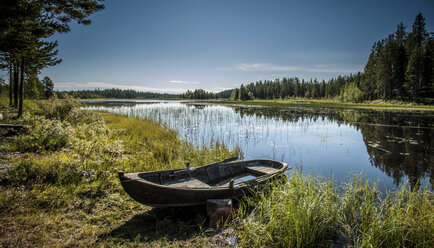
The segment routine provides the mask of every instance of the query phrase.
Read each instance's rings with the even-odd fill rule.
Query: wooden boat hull
[[[182,169],[143,173],[134,173],[124,174],[119,171],[119,177],[124,190],[134,199],[143,204],[156,207],[169,206],[188,206],[205,204],[208,199],[223,199],[239,197],[247,193],[255,186],[268,183],[280,175],[287,168],[287,164],[271,160],[262,159],[229,163],[219,163],[193,168],[190,170]],[[233,184],[227,183],[225,184],[221,183],[247,174],[253,175],[250,180]]]

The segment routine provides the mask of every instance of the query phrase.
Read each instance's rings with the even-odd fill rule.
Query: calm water
[[[175,101],[123,101],[88,103],[90,109],[100,109],[115,113],[155,120],[177,132],[179,136],[197,146],[208,145],[218,142],[223,143],[231,148],[238,147],[243,151],[244,159],[267,158],[286,162],[300,171],[333,178],[338,182],[349,181],[354,173],[365,175],[371,180],[377,181],[380,187],[392,188],[408,181],[412,186],[419,180],[422,185],[432,185],[432,178],[434,150],[434,112],[401,112],[389,111],[292,108],[282,109],[234,107],[215,105],[205,105]]]

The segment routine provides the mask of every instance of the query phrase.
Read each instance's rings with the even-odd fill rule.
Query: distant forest
[[[342,76],[325,81],[316,79],[306,80],[295,77],[271,80],[259,81],[241,86],[235,89],[227,90],[217,93],[208,92],[202,89],[190,90],[182,94],[175,94],[143,92],[127,89],[105,89],[62,91],[53,92],[54,83],[47,77],[42,80],[38,79],[35,73],[28,73],[24,79],[25,97],[30,99],[47,98],[55,94],[60,97],[65,93],[74,97],[83,99],[96,98],[154,99],[161,98],[204,99],[229,98],[233,100],[272,99],[302,98],[317,99],[336,99],[349,102],[358,102],[376,100],[395,100],[421,102],[427,104],[434,104],[434,33],[426,30],[424,17],[420,12],[416,17],[410,33],[407,32],[406,28],[402,22],[397,26],[396,31],[385,38],[373,44],[370,55],[363,72]],[[0,95],[8,96],[11,87],[2,79],[0,79]]]
[[[119,89],[115,88],[107,89],[80,90],[58,91],[53,91],[54,83],[47,76],[41,81],[32,73],[25,81],[24,85],[25,89],[25,99],[37,99],[48,98],[54,95],[62,99],[66,94],[75,98],[86,99],[107,98],[130,99],[171,99],[169,98],[178,99],[208,99],[229,98],[233,90],[231,89],[216,93],[209,92],[202,89],[197,89],[193,91],[188,90],[186,93],[180,94],[157,93],[151,92],[142,92],[129,89]],[[7,96],[9,93],[9,87],[4,80],[0,79],[0,96]]]
[[[65,93],[76,98],[84,99],[107,98],[133,99],[140,98],[146,99],[169,98],[179,98],[179,95],[173,94],[164,93],[142,92],[129,89],[117,89],[114,88],[110,89],[105,89],[83,90],[59,91],[57,91],[57,94],[60,95]]]
[[[407,33],[405,26],[401,22],[397,27],[396,31],[380,41],[374,43],[367,63],[363,72],[348,76],[341,76],[327,81],[314,79],[309,81],[301,80],[296,77],[262,81],[241,86],[233,91],[231,95],[231,100],[270,99],[281,99],[297,97],[308,98],[337,98],[343,101],[359,102],[369,100],[394,100],[424,102],[432,104],[434,91],[434,33],[428,33],[425,27],[425,20],[420,12],[416,17],[411,33]]]
[[[162,98],[166,99],[170,98],[195,99],[210,99],[225,98],[229,98],[232,90],[223,91],[219,93],[208,92],[202,89],[197,89],[193,91],[188,90],[188,91],[182,94],[155,93],[151,92],[143,92],[127,89],[106,89],[84,90],[57,91],[58,96],[65,93],[76,98],[84,99],[105,98],[111,98],[134,99],[138,98],[147,99],[157,99]]]

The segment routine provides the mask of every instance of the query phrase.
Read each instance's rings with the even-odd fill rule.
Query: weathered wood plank
[[[280,171],[279,169],[271,168],[273,167],[259,166],[248,166],[250,167],[246,167],[246,170],[255,174],[262,174],[266,175],[276,173]]]
[[[176,181],[170,182],[166,185],[168,186],[177,187],[209,187],[211,186],[197,179],[193,178],[184,178],[184,179]]]

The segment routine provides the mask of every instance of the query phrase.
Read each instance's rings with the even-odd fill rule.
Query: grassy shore
[[[156,170],[184,167],[187,161],[196,166],[221,160],[238,154],[217,143],[211,147],[196,148],[180,140],[174,131],[164,128],[154,121],[144,120],[105,113],[93,113],[78,109],[76,101],[70,99],[65,101],[27,102],[27,112],[22,120],[14,120],[15,111],[3,104],[0,109],[6,119],[1,122],[25,124],[31,126],[32,133],[6,137],[4,131],[1,135],[1,165],[9,170],[0,174],[0,247],[78,246],[82,247],[95,246],[149,246],[153,247],[182,246],[216,246],[206,234],[205,216],[195,209],[174,209],[158,210],[136,203],[122,190],[116,175],[117,170],[128,172]]]
[[[346,184],[341,193],[337,193],[337,187],[327,180],[304,176],[295,172],[285,183],[272,185],[266,193],[262,191],[254,193],[254,197],[248,198],[239,210],[236,220],[240,247],[330,247],[334,245],[346,247],[434,247],[434,203],[433,192],[428,189],[416,189],[412,190],[407,186],[403,186],[400,190],[381,195],[376,186],[356,176],[353,181]]]
[[[283,108],[294,107],[325,108],[350,108],[373,109],[402,110],[414,111],[412,110],[425,111],[434,111],[434,106],[428,105],[420,105],[408,103],[400,102],[391,102],[375,101],[363,103],[348,103],[337,101],[330,100],[308,99],[290,99],[286,100],[253,100],[241,101],[219,100],[209,100],[206,102],[230,105],[260,106],[267,107],[279,107]]]
[[[180,139],[175,132],[164,127],[153,121],[103,113],[89,112],[78,108],[78,102],[72,99],[35,102],[25,102],[26,112],[23,119],[14,120],[15,110],[7,107],[7,101],[0,99],[0,111],[6,119],[0,122],[31,125],[31,133],[9,136],[0,129],[0,217],[0,247],[70,246],[85,247],[200,247],[231,246],[250,247],[319,247],[339,244],[345,247],[434,247],[434,193],[428,189],[410,189],[404,186],[400,190],[381,195],[375,187],[357,177],[340,191],[329,181],[293,173],[289,179],[283,178],[284,182],[273,184],[267,189],[254,192],[254,196],[242,201],[232,221],[228,223],[224,233],[216,234],[208,229],[203,207],[155,209],[138,204],[123,191],[116,176],[117,171],[133,172],[185,167],[186,161],[196,166],[221,160],[238,154],[219,144],[208,147],[196,148]]]

